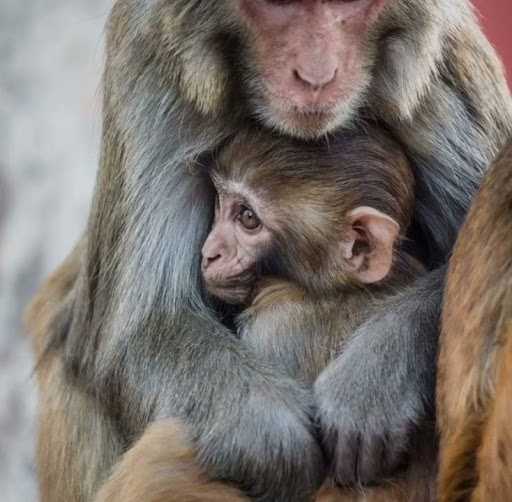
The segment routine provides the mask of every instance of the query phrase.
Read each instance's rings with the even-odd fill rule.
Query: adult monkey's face
[[[347,121],[361,102],[369,85],[372,62],[375,52],[372,41],[374,29],[382,11],[390,0],[236,0],[240,17],[249,34],[250,61],[255,67],[249,81],[254,110],[265,124],[295,136],[314,137],[331,131]]]

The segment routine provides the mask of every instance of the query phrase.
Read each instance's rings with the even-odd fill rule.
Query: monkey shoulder
[[[251,316],[257,315],[264,311],[288,304],[305,303],[307,296],[305,291],[299,286],[289,281],[276,278],[263,278],[258,284],[255,289],[255,293],[253,301],[246,311],[246,315]]]

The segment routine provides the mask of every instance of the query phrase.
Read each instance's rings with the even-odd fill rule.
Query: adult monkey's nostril
[[[314,90],[318,90],[326,86],[331,83],[336,79],[338,70],[337,68],[327,69],[321,71],[309,70],[298,68],[294,69],[294,75],[295,79],[299,81],[304,85]]]

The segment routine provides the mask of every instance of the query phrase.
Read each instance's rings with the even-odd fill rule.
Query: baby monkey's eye
[[[238,218],[243,227],[248,230],[256,230],[261,226],[261,222],[255,213],[251,209],[246,206],[240,206],[240,212]]]

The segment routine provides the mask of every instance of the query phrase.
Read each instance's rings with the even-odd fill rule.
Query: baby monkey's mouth
[[[257,279],[257,275],[255,270],[246,270],[240,274],[226,278],[210,278],[204,281],[207,292],[212,296],[231,305],[242,305],[248,302]]]

